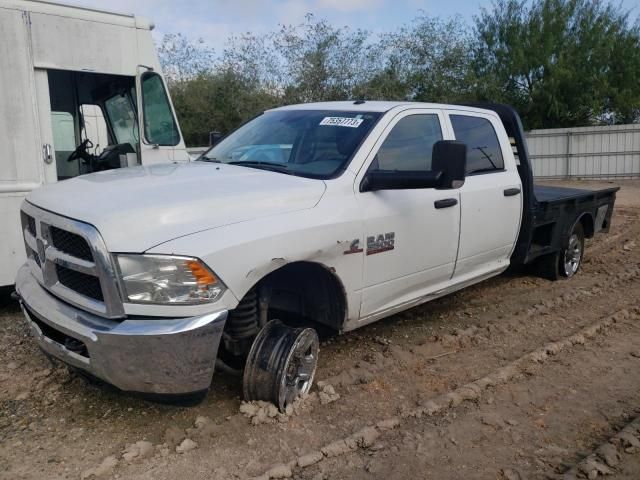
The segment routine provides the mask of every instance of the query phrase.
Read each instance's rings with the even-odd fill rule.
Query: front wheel
[[[317,366],[319,346],[318,336],[315,330],[311,328],[293,328],[289,327],[278,320],[272,320],[261,329],[254,341],[246,361],[243,379],[243,385],[244,397],[246,401],[259,400],[273,402],[282,412],[301,395],[308,393],[311,387]]]

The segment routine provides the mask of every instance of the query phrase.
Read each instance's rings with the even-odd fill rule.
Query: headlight
[[[200,304],[214,302],[221,297],[226,288],[220,279],[203,263],[198,258],[166,255],[141,255],[126,254],[116,256],[121,276],[120,280],[127,300],[134,303],[169,304]]]

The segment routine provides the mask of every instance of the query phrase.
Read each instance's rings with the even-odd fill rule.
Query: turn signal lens
[[[217,279],[214,274],[205,267],[197,260],[186,260],[186,265],[191,271],[196,280],[197,284],[201,286],[205,286],[212,285],[217,283]]]

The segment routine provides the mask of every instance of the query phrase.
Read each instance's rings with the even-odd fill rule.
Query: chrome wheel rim
[[[577,234],[573,233],[570,237],[564,256],[564,269],[566,276],[571,277],[576,273],[580,265],[582,253],[582,246],[579,238]]]
[[[281,409],[285,408],[301,395],[308,393],[312,385],[317,366],[319,346],[319,341],[316,333],[313,329],[307,328],[302,330],[295,340],[290,350],[285,366],[285,370],[286,374],[282,376],[281,380],[279,396],[279,405]]]

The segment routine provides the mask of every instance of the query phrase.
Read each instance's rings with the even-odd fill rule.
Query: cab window
[[[403,117],[390,131],[377,153],[370,168],[370,171],[431,171],[433,145],[443,138],[439,119],[436,114],[416,114]]]

